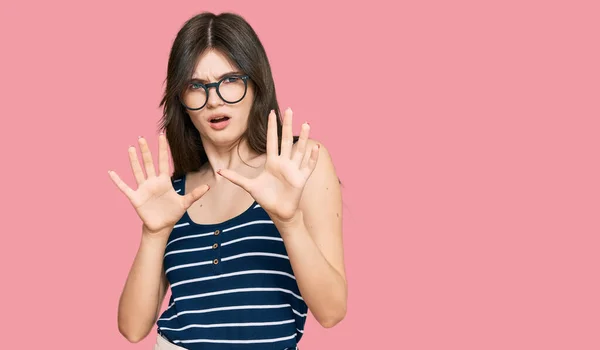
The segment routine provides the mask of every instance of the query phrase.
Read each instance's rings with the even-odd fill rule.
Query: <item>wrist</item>
[[[161,241],[166,241],[170,235],[172,228],[169,227],[165,228],[155,231],[151,230],[144,224],[143,223],[142,230],[142,238],[154,241],[156,240]]]
[[[281,219],[276,217],[272,218],[274,223],[278,229],[282,233],[280,234],[285,234],[289,231],[294,230],[301,227],[304,225],[303,218],[303,214],[301,210],[297,210],[290,218]]]

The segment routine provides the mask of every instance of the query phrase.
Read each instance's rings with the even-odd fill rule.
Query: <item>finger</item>
[[[134,192],[128,185],[123,182],[117,174],[113,171],[108,171],[109,175],[119,190],[127,196],[131,202]]]
[[[278,144],[277,125],[276,114],[272,109],[268,117],[267,141],[267,157],[273,157],[278,156],[279,152],[278,151]]]
[[[245,190],[250,193],[251,185],[251,180],[243,176],[232,170],[226,169],[220,169],[218,172],[220,175],[227,179],[231,182],[237,185]]]
[[[166,136],[162,132],[159,136],[159,152],[158,156],[159,166],[159,174],[162,175],[168,175],[169,171],[169,158],[167,144]]]
[[[149,149],[147,141],[143,137],[139,137],[138,141],[139,143],[146,172],[147,177],[151,177],[156,176],[153,162],[151,153]]]
[[[296,150],[293,157],[293,162],[299,167],[300,167],[305,156],[307,143],[310,129],[310,125],[306,122],[302,124],[300,136],[297,145]]]
[[[293,111],[288,107],[284,113],[283,122],[282,136],[281,147],[281,156],[286,159],[290,159],[293,143],[292,120]]]
[[[302,171],[306,171],[308,176],[309,175],[310,175],[316,166],[318,158],[320,146],[319,144],[315,144],[310,151],[311,152],[306,152],[306,155],[301,166]]]
[[[184,206],[186,210],[195,202],[199,199],[210,189],[209,185],[205,185],[197,187],[192,191],[193,192],[188,193],[183,196],[184,204]]]
[[[145,177],[139,161],[137,155],[137,151],[135,147],[134,146],[130,146],[128,150],[130,162],[131,167],[135,178],[138,185],[140,185],[145,181]]]

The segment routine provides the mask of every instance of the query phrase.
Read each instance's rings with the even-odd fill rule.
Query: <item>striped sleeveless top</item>
[[[171,295],[168,306],[156,322],[158,333],[171,342],[186,349],[211,350],[237,349],[242,350],[274,350],[295,349],[302,336],[308,309],[300,293],[282,238],[268,215],[256,201],[240,215],[219,224],[196,224],[186,212],[175,226],[167,242],[164,258],[164,269],[170,285]],[[172,181],[175,191],[181,195],[185,195],[185,176]]]

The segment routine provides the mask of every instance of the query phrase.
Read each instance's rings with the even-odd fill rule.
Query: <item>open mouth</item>
[[[231,118],[227,116],[222,116],[220,117],[216,117],[209,120],[210,123],[217,123],[229,120]]]

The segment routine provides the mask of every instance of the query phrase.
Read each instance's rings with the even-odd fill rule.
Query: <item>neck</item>
[[[257,165],[252,162],[259,155],[249,147],[248,140],[244,137],[229,144],[217,145],[205,139],[202,139],[204,149],[208,159],[209,170],[217,181],[223,178],[216,173],[221,169],[230,169],[238,171],[242,168],[248,167],[248,163],[253,167]]]

